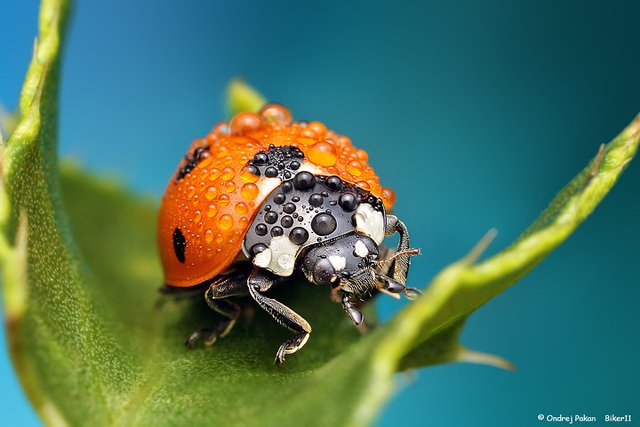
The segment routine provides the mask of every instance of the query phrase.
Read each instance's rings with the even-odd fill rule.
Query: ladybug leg
[[[224,316],[224,318],[215,329],[205,328],[199,329],[193,332],[187,339],[184,344],[191,349],[200,337],[204,337],[204,344],[208,347],[213,345],[218,339],[227,335],[231,330],[240,314],[241,310],[239,305],[227,299],[229,297],[247,295],[248,292],[246,282],[248,276],[246,272],[239,272],[234,274],[223,276],[212,282],[205,294],[205,300],[211,309]]]
[[[369,288],[358,294],[343,292],[341,301],[344,310],[351,320],[361,333],[365,333],[376,326],[375,323],[368,322],[362,310],[363,306],[373,299],[378,292],[378,288]]]
[[[248,280],[248,286],[250,295],[258,304],[262,308],[274,318],[278,323],[296,333],[294,337],[284,342],[278,349],[274,363],[279,366],[283,363],[287,354],[292,354],[302,348],[306,343],[312,330],[310,324],[302,317],[287,306],[276,300],[264,296],[263,293],[269,290],[277,280],[272,274],[260,269],[254,269]]]
[[[409,269],[411,256],[419,253],[419,250],[414,250],[410,249],[410,240],[407,228],[403,222],[398,219],[395,215],[387,215],[387,222],[385,232],[385,236],[390,236],[398,232],[400,238],[396,253],[390,260],[392,263],[389,269],[390,276],[397,282],[404,285],[406,282]]]
[[[344,310],[352,321],[356,327],[363,323],[364,317],[363,312],[352,303],[350,295],[348,293],[344,293],[342,297],[342,305]]]
[[[381,285],[380,290],[387,293],[391,295],[395,295],[399,298],[397,295],[401,293],[405,295],[408,299],[413,300],[423,293],[420,289],[413,287],[408,287],[403,284],[396,281],[388,276],[376,273],[376,278]]]

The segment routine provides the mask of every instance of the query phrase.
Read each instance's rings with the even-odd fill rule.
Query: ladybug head
[[[346,294],[358,297],[374,290],[386,291],[394,294],[403,293],[410,297],[412,288],[408,288],[386,275],[389,265],[401,255],[397,253],[388,259],[380,259],[380,249],[378,244],[370,237],[360,232],[356,232],[319,246],[313,247],[303,255],[301,269],[309,281],[319,285],[328,285]],[[401,253],[405,255],[416,255],[415,249]]]
[[[351,290],[349,284],[355,280],[363,282],[371,283],[372,277],[371,270],[379,254],[379,248],[375,241],[369,237],[360,233],[354,233],[342,237],[326,244],[312,248],[304,255],[302,269],[308,280],[319,285],[329,285],[333,287],[341,286],[346,292]]]

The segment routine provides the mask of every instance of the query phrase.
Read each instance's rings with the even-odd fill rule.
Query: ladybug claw
[[[274,361],[274,365],[279,368],[283,365],[285,358],[285,353],[286,343],[280,346],[276,354],[276,357]]]
[[[420,289],[413,287],[406,287],[403,292],[403,293],[407,299],[414,300],[417,298],[421,295],[422,295],[422,291]]]
[[[206,328],[195,330],[185,341],[185,346],[189,349],[194,349],[195,345],[200,338],[204,336],[203,343],[205,347],[209,347],[213,345],[217,339],[219,334],[216,331]]]
[[[274,363],[277,367],[281,367],[284,361],[287,354],[293,354],[305,345],[309,337],[309,332],[302,332],[292,338],[288,340],[280,346],[276,354],[276,359],[275,357]]]
[[[193,349],[195,344],[202,334],[202,330],[196,330],[190,335],[188,337],[185,341],[185,346],[190,349]]]
[[[203,343],[206,349],[212,346],[217,341],[218,335],[217,333],[212,333],[204,339]]]

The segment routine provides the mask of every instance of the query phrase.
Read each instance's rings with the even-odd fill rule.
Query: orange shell
[[[382,199],[387,210],[391,210],[395,197],[391,189],[381,187],[377,176],[367,162],[367,153],[353,146],[349,138],[335,133],[319,122],[292,122],[288,109],[276,104],[264,106],[260,114],[240,113],[228,123],[218,123],[209,135],[193,142],[186,155],[199,158],[192,170],[184,169],[189,160],[183,160],[167,186],[161,205],[158,233],[160,252],[167,285],[182,287],[194,286],[214,277],[225,270],[239,254],[244,236],[258,208],[271,191],[281,183],[279,178],[258,177],[245,169],[246,164],[258,151],[268,151],[270,145],[280,146],[295,145],[306,155],[301,168],[319,175],[336,175],[369,191]],[[175,253],[173,235],[178,228],[184,238],[184,262],[180,262]]]

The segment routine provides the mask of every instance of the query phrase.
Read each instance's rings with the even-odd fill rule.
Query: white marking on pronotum
[[[281,254],[278,258],[277,260],[278,264],[283,270],[287,270],[291,268],[294,262],[294,257],[289,254]]]
[[[382,212],[375,210],[369,203],[363,203],[358,206],[355,214],[356,230],[361,232],[369,236],[379,245],[384,239],[385,228],[384,225],[384,218]]]
[[[275,274],[286,277],[290,276],[294,271],[296,255],[301,246],[292,243],[286,236],[279,236],[273,238],[270,243],[269,249],[270,248],[272,255],[267,268]]]
[[[262,268],[266,268],[270,263],[272,258],[272,254],[271,250],[268,248],[263,251],[255,255],[252,262],[255,265]]]
[[[333,255],[328,257],[329,260],[333,267],[336,271],[340,271],[344,269],[346,265],[346,260],[344,257],[340,256]]]
[[[369,253],[369,252],[365,244],[360,240],[358,240],[355,244],[354,251],[355,255],[361,258],[365,258]]]

